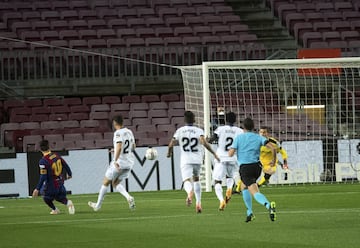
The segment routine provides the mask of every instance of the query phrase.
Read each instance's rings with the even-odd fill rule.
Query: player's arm
[[[38,183],[36,187],[33,191],[32,195],[33,197],[37,197],[39,194],[39,192],[40,190],[47,178],[47,173],[46,166],[45,164],[41,162],[39,166],[40,168],[40,177]]]
[[[66,172],[66,179],[68,179],[72,178],[72,172],[69,166],[63,158],[61,158],[61,161],[64,168]]]
[[[280,146],[279,152],[281,155],[283,159],[283,164],[282,168],[285,169],[289,168],[288,167],[287,158],[288,160],[288,155],[285,149],[281,147]]]
[[[214,134],[208,139],[208,143],[212,144],[213,143],[217,141],[218,141],[218,135],[216,133],[212,133]]]
[[[120,170],[120,166],[117,162],[120,156],[121,151],[122,147],[122,142],[118,141],[116,144],[114,152],[114,164],[117,169]]]
[[[271,150],[273,158],[271,162],[270,161],[270,166],[276,166],[276,156],[277,152],[275,147],[271,142],[267,141],[266,140],[265,145],[266,147]]]
[[[177,144],[177,140],[174,138],[172,138],[168,146],[168,150],[167,155],[168,158],[172,156],[173,154],[173,147]]]
[[[206,140],[204,136],[200,136],[200,142],[208,151],[214,155],[215,159],[218,159],[216,160],[220,161],[220,159],[216,153],[212,148],[211,146]]]
[[[229,152],[228,150],[228,155],[229,157],[233,157],[235,154],[237,150],[236,144],[237,146],[238,142],[238,136],[236,136],[233,142],[230,147]]]

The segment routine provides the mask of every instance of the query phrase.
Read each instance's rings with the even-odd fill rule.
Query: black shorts
[[[255,183],[260,176],[262,171],[261,163],[259,161],[258,163],[246,164],[244,164],[240,165],[239,173],[242,181],[247,187]]]

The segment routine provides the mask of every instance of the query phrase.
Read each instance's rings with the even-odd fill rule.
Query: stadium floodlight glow
[[[325,107],[325,105],[299,105],[295,106],[288,106],[285,108],[289,110],[300,109],[324,109]]]
[[[253,117],[257,129],[261,125],[269,127],[273,135],[283,141],[305,141],[310,140],[321,141],[343,136],[343,132],[356,135],[357,124],[355,120],[360,116],[360,108],[356,104],[355,97],[360,91],[360,57],[345,58],[295,59],[273,60],[222,61],[205,62],[201,65],[179,67],[182,73],[185,99],[185,108],[195,113],[197,125],[203,128],[206,136],[210,136],[213,130],[224,116],[218,113],[233,111],[237,114],[237,125],[241,127],[241,120],[246,117]],[[211,155],[205,151],[205,166],[206,191],[211,191]],[[337,151],[324,151],[325,156],[334,156],[329,161],[337,157]],[[303,109],[318,109],[322,111],[303,111]],[[219,107],[223,108],[223,111],[218,111]],[[330,164],[326,166],[334,166]]]

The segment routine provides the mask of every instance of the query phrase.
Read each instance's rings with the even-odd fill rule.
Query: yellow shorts
[[[263,172],[269,174],[274,174],[276,171],[277,166],[263,165],[262,168]]]

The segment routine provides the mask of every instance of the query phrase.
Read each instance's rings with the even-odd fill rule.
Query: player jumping
[[[38,197],[40,190],[43,194],[43,199],[46,204],[51,208],[50,214],[55,215],[59,214],[60,210],[56,208],[53,202],[55,200],[67,206],[70,215],[75,213],[75,208],[72,201],[67,199],[66,194],[66,190],[64,186],[63,169],[65,169],[67,179],[69,179],[73,176],[70,168],[62,157],[59,155],[50,151],[49,144],[48,140],[44,140],[40,142],[40,150],[44,156],[39,160],[40,174],[40,178],[38,183],[32,194],[33,197]]]
[[[229,157],[228,152],[236,136],[243,133],[243,129],[233,126],[236,121],[236,115],[232,112],[228,112],[225,117],[227,124],[219,127],[214,131],[214,134],[209,141],[211,143],[218,140],[218,146],[216,154],[217,153],[222,161],[220,162],[215,161],[215,164],[213,172],[213,178],[215,182],[215,186],[214,187],[216,195],[220,202],[219,210],[223,211],[227,204],[230,200],[232,195],[232,188],[234,184],[234,172],[236,168],[237,164],[236,157]],[[223,189],[221,183],[225,175],[227,188],[226,192],[225,201],[223,195]]]
[[[134,136],[131,130],[123,126],[123,120],[122,116],[115,116],[113,119],[113,126],[115,130],[113,138],[114,150],[114,158],[106,172],[104,177],[103,184],[100,189],[97,202],[96,203],[89,201],[88,204],[94,211],[98,211],[100,209],[109,185],[112,183],[114,188],[121,194],[125,197],[128,202],[130,210],[135,210],[135,202],[133,197],[129,195],[129,194],[121,183],[125,179],[129,177],[130,173],[135,161],[135,158],[133,152],[135,148],[135,141]]]
[[[197,127],[193,126],[195,119],[193,112],[189,111],[185,111],[184,117],[186,125],[176,130],[172,140],[169,142],[167,157],[171,157],[173,154],[173,148],[178,141],[181,148],[181,155],[180,164],[184,190],[187,192],[186,205],[189,206],[192,204],[192,200],[193,194],[195,191],[196,205],[196,213],[202,213],[201,198],[201,187],[199,179],[201,165],[203,161],[203,151],[201,145],[202,145],[213,154],[218,161],[220,160],[216,153],[212,149],[210,145],[206,140],[204,136],[204,131]],[[193,179],[193,184],[192,186],[191,179]]]

